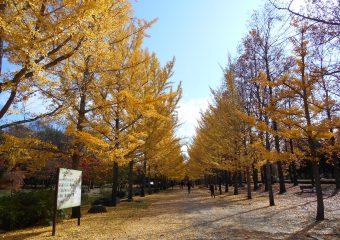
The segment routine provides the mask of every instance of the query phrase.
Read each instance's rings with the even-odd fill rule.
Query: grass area
[[[92,201],[93,203],[96,199],[104,197],[105,198],[111,198],[111,189],[109,188],[103,188],[99,190],[97,194],[90,193],[92,192],[82,194],[81,207],[81,212],[83,216],[87,214],[87,212],[91,207]],[[120,210],[124,211],[124,209],[144,209],[148,207],[151,201],[151,199],[142,198],[138,197],[134,197],[135,201],[132,202],[128,204],[123,203],[119,204],[117,209]],[[65,212],[67,216],[71,216],[71,209],[65,209]]]
[[[10,195],[12,193],[10,191],[6,190],[0,190],[0,198],[6,196]]]
[[[83,227],[90,226],[95,232],[93,236],[97,234],[101,231],[105,231],[105,227],[106,223],[110,223],[112,230],[129,221],[129,219],[133,219],[141,217],[153,202],[158,201],[154,198],[144,198],[136,197],[133,202],[123,202],[114,207],[107,207],[108,213],[92,214],[87,213],[87,212],[91,205],[91,201],[98,197],[90,195],[81,207],[82,211],[81,226],[78,227],[75,219],[63,220],[57,224],[57,239],[70,239],[70,234],[72,235],[72,239],[77,239],[80,235],[84,236],[88,236],[88,234],[83,235]],[[19,240],[28,238],[31,239],[56,239],[51,237],[51,226],[46,227],[36,227],[13,231],[8,232],[0,235],[0,239],[8,239]],[[66,209],[66,214],[71,215],[71,209]],[[96,239],[96,237],[90,237],[86,239]],[[65,229],[69,231],[64,232]]]

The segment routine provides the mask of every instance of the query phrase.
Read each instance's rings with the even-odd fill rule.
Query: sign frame
[[[59,177],[61,168],[58,168],[57,171],[56,178],[55,191],[54,200],[53,211],[52,232],[52,236],[55,236],[56,232],[57,211],[58,209],[58,201],[59,183]],[[78,227],[80,224],[81,210],[80,210],[81,202],[79,203],[80,205],[78,206],[72,206],[72,208],[77,208],[77,213],[78,223]],[[80,170],[80,181],[82,177],[82,172]],[[74,169],[66,169],[67,170],[76,170]],[[80,191],[80,199],[81,197],[81,189]],[[81,188],[81,181],[80,183],[80,190]],[[61,208],[59,209],[63,209],[65,208]],[[65,168],[63,168],[61,169],[65,169]],[[78,169],[77,171],[79,171]]]

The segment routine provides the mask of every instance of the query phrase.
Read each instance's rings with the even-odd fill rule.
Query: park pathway
[[[234,239],[265,239],[340,239],[340,217],[339,194],[329,194],[325,200],[327,220],[320,223],[314,223],[315,198],[313,194],[299,195],[297,187],[289,188],[287,194],[276,196],[276,206],[269,208],[266,194],[261,192],[255,193],[253,200],[246,200],[244,190],[237,197],[229,193],[218,196],[214,199],[210,198],[207,188],[200,189],[194,188],[192,193],[188,194],[185,190],[176,189],[142,198],[135,198],[135,203],[121,203],[117,209],[112,208],[108,213],[84,216],[80,227],[76,226],[74,220],[65,221],[57,226],[57,238],[50,237],[50,228],[40,228],[4,235],[3,239],[113,239]]]

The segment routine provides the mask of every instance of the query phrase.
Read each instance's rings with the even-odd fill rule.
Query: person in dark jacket
[[[215,192],[214,185],[212,184],[210,184],[209,188],[211,195],[212,198],[215,198],[215,195],[214,190]]]

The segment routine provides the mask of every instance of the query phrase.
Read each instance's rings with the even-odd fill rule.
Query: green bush
[[[126,192],[124,191],[118,191],[117,194],[117,196],[121,199],[125,197],[126,196]]]
[[[50,225],[52,221],[53,213],[53,209],[54,191],[50,190],[37,190],[39,191],[25,192],[21,192],[15,193],[10,196],[0,197],[0,228],[6,230],[18,229],[36,225]],[[58,211],[58,217],[63,217],[63,211]]]

